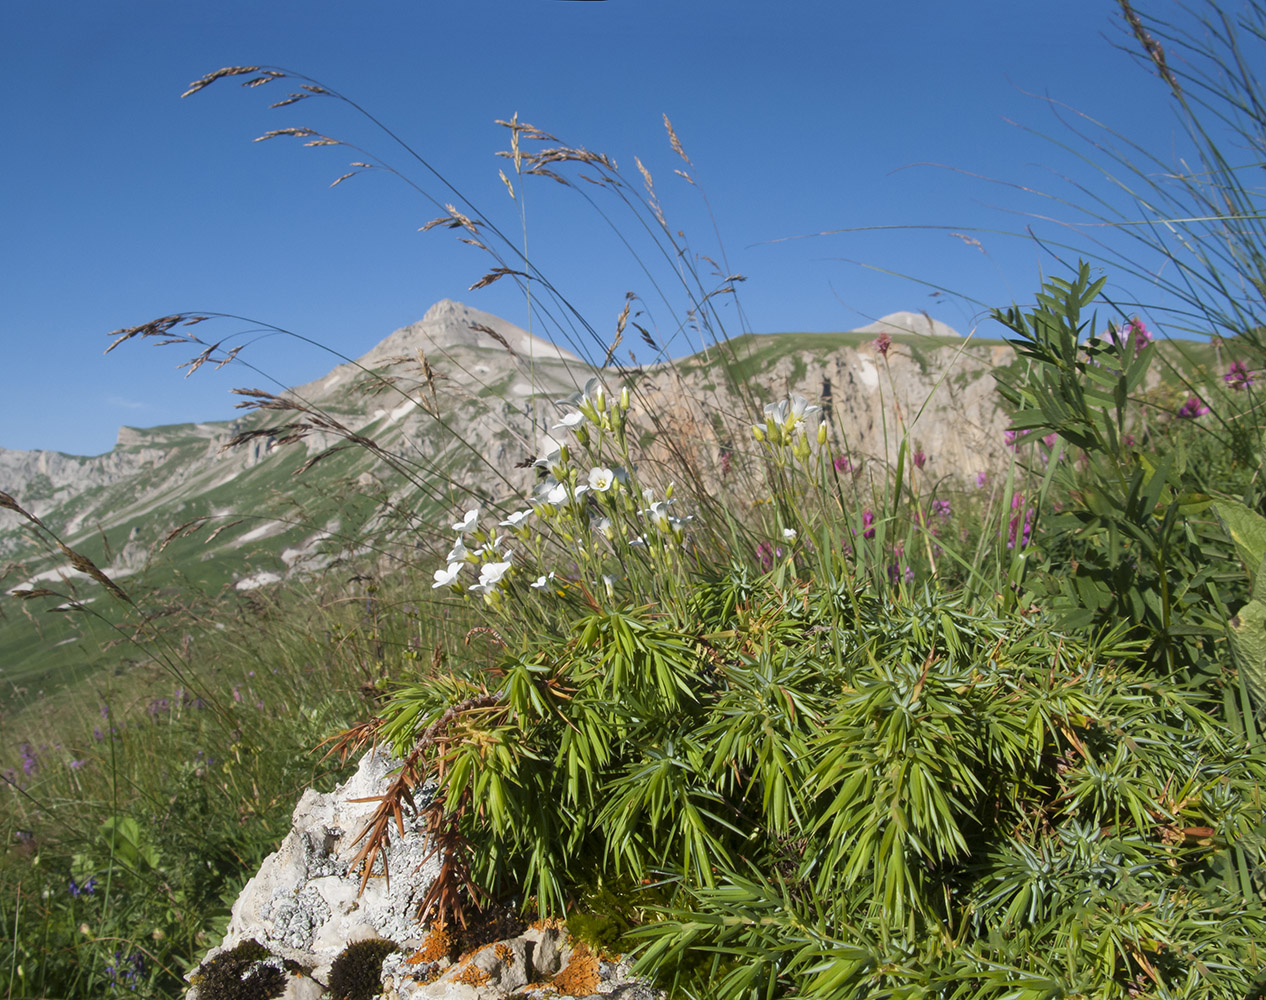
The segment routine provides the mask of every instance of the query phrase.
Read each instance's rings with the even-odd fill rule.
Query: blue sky
[[[1078,141],[1043,98],[1048,96],[1116,127],[1163,156],[1177,134],[1164,86],[1114,46],[1128,42],[1116,5],[1105,0],[912,2],[695,0],[486,0],[177,2],[10,0],[0,38],[3,221],[0,231],[0,333],[4,346],[0,446],[97,454],[112,447],[117,428],[231,417],[230,386],[268,385],[260,373],[233,367],[181,377],[182,349],[131,343],[104,357],[107,331],[178,311],[216,311],[271,322],[355,357],[447,296],[527,325],[527,307],[508,281],[471,292],[487,261],[444,230],[417,232],[436,212],[425,199],[388,175],[363,175],[329,189],[355,154],[343,148],[305,149],[294,141],[250,142],[264,130],[301,125],[356,142],[403,169],[410,165],[387,141],[330,100],[268,110],[289,88],[285,81],[246,91],[228,80],[181,101],[188,82],[225,64],[273,64],[308,75],[352,97],[400,134],[508,233],[520,238],[520,219],[497,174],[509,136],[493,122],[517,114],[569,143],[608,153],[637,186],[636,154],[651,172],[671,225],[687,232],[690,248],[749,278],[723,313],[730,332],[849,330],[896,309],[926,310],[965,333],[983,320],[983,306],[1027,300],[1053,261],[1017,232],[1054,206],[1022,188],[1069,191],[1060,174],[1096,184]],[[627,290],[639,293],[665,341],[688,304],[670,294],[666,302],[599,213],[575,192],[538,177],[523,191],[529,255],[604,336],[612,333]],[[289,338],[257,338],[241,356],[284,385],[322,375],[335,359]],[[682,165],[665,138],[662,115],[669,115],[692,161],[696,189],[672,173]],[[623,233],[636,240],[632,216],[586,187]],[[200,329],[236,345],[243,324]],[[412,167],[409,175],[446,199],[431,179]],[[843,228],[864,230],[803,239],[787,238]],[[1124,298],[1147,298],[1148,289],[1116,288]]]

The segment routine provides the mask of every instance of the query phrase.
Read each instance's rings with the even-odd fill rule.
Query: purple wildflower
[[[82,759],[72,759],[69,763],[69,767],[74,770],[80,769],[85,765],[86,761]]]
[[[902,566],[897,562],[894,561],[888,565],[887,569],[889,581],[892,586],[896,586],[903,581],[907,583],[913,582],[914,578],[913,570],[908,566]]]
[[[873,342],[873,347],[880,355],[885,357],[892,343],[891,338],[887,333],[881,332]]]
[[[1195,419],[1209,412],[1209,407],[1202,402],[1198,397],[1191,396],[1176,413],[1177,417],[1181,419]]]
[[[947,518],[951,516],[951,502],[947,499],[937,499],[932,501],[931,506],[931,513],[936,516]]]
[[[863,537],[867,539],[871,539],[875,537],[875,530],[872,526],[874,521],[874,514],[869,508],[863,512],[862,522],[864,530]]]
[[[841,474],[850,472],[852,469],[852,465],[849,459],[845,456],[841,455],[836,457],[833,461],[833,465],[835,472]]]
[[[77,884],[73,877],[69,881],[69,891],[71,896],[77,898],[83,895],[93,895],[97,887],[97,881],[95,876],[90,876],[83,884]]]
[[[1254,371],[1248,369],[1242,361],[1233,361],[1227,373],[1223,377],[1225,382],[1232,390],[1239,391],[1249,388],[1254,384]]]
[[[1138,317],[1134,317],[1127,323],[1124,331],[1128,337],[1131,334],[1135,336],[1135,352],[1137,356],[1146,346],[1152,342],[1153,338],[1147,328]]]
[[[1143,323],[1138,317],[1134,317],[1118,328],[1110,323],[1107,333],[1107,338],[1115,345],[1122,347],[1127,345],[1131,336],[1135,337],[1135,352],[1136,356],[1149,344],[1153,341],[1153,337]]]
[[[1015,548],[1017,543],[1017,535],[1021,549],[1029,544],[1036,515],[1036,508],[1032,506],[1026,506],[1023,495],[1016,494],[1012,496],[1011,509],[1017,512],[1009,519],[1007,548]],[[1018,512],[1023,506],[1023,516]]]
[[[29,743],[23,742],[19,748],[22,759],[22,765],[24,773],[29,776],[38,769],[39,765],[34,747]]]
[[[109,979],[111,987],[124,986],[135,992],[138,979],[145,973],[145,963],[143,955],[139,952],[125,954],[117,949],[114,954],[114,962],[104,968]]]
[[[912,462],[917,469],[922,470],[928,457],[921,450],[917,450],[912,457]]]
[[[761,541],[757,546],[756,553],[759,562],[763,571],[767,571],[772,568],[774,556],[773,546],[768,542]]]
[[[980,489],[985,489],[988,485],[988,474],[984,471],[979,471],[976,476],[976,486]]]

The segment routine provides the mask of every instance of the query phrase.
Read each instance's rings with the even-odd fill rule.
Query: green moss
[[[385,939],[369,939],[349,944],[333,962],[329,976],[329,991],[333,1000],[370,1000],[381,993],[381,972],[384,959],[397,949],[396,943]]]
[[[191,980],[198,987],[198,1000],[273,1000],[283,994],[287,984],[287,973],[280,964],[265,963],[271,954],[254,939],[250,939],[202,964]]]

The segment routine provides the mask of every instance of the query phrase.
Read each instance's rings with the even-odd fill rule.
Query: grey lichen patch
[[[260,915],[271,922],[272,930],[268,937],[279,944],[295,949],[305,949],[310,946],[317,928],[327,921],[331,914],[330,908],[317,890],[309,884],[296,892],[279,887],[273,894],[272,899],[261,907]]]
[[[338,847],[345,831],[337,825],[325,825],[318,831],[310,831],[305,835],[304,848],[304,860],[309,879],[333,876],[341,876],[346,873],[347,865],[338,858]]]

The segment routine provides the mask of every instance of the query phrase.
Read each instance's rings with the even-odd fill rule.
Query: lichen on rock
[[[417,909],[440,868],[421,816],[405,815],[403,836],[393,828],[391,841],[384,849],[388,872],[380,858],[361,892],[361,873],[349,869],[356,840],[400,763],[380,751],[364,755],[356,774],[328,795],[307,790],[294,811],[292,830],[242,891],[234,905],[225,939],[190,977],[189,1000],[367,1000],[381,993],[386,1000],[498,1000],[513,996],[561,996],[564,987],[600,995],[656,998],[660,995],[620,993],[632,982],[626,965],[597,960],[583,945],[575,948],[562,923],[548,920],[527,928],[513,910],[488,909],[465,931],[420,925]],[[434,791],[417,789],[419,807]]]

